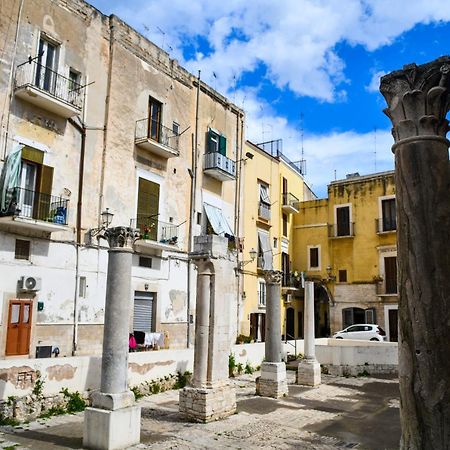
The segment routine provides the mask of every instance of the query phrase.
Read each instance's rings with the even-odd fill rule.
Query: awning
[[[230,226],[221,209],[208,204],[204,203],[205,212],[212,227],[215,233],[218,235],[224,236],[225,234],[229,236],[235,236]]]
[[[9,209],[13,194],[13,188],[19,187],[21,164],[21,151],[23,147],[23,144],[17,144],[8,155],[4,164],[0,178],[0,213],[6,214]]]
[[[273,270],[273,261],[272,248],[270,242],[269,234],[265,232],[258,230],[258,237],[260,249],[263,255],[263,270]]]

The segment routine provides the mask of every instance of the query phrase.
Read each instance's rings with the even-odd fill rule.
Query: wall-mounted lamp
[[[110,209],[108,208],[107,208],[100,214],[101,218],[102,226],[98,228],[93,228],[88,231],[88,235],[89,243],[90,245],[92,242],[92,238],[99,235],[100,233],[108,228],[111,223],[113,219],[114,214],[108,210]]]
[[[241,162],[241,161],[246,162],[248,160],[252,160],[254,156],[255,155],[250,152],[246,152],[245,156],[246,157],[236,161],[236,163]]]
[[[250,260],[242,261],[238,261],[238,265],[237,269],[238,271],[242,271],[243,267],[248,264],[252,262],[256,259],[258,253],[257,252],[253,247],[249,252]]]

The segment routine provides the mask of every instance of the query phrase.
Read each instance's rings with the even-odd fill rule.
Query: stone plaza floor
[[[400,437],[398,380],[364,377],[348,378],[323,375],[321,386],[314,388],[294,385],[294,372],[288,371],[289,395],[279,400],[264,398],[255,396],[255,379],[258,374],[240,376],[232,380],[236,387],[238,405],[236,414],[224,420],[206,424],[188,423],[178,411],[178,391],[169,391],[141,399],[138,403],[142,406],[141,443],[131,449],[283,449],[328,450],[358,449],[373,450],[398,450]],[[0,427],[0,449],[82,449],[83,413],[75,415],[66,415],[43,419],[17,427]]]

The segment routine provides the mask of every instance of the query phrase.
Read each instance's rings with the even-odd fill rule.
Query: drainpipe
[[[188,252],[193,251],[193,228],[195,219],[197,172],[197,159],[198,137],[199,108],[200,78],[201,71],[199,69],[197,80],[196,105],[195,128],[195,132],[192,136],[192,168],[190,172],[191,181],[190,204],[189,237],[188,235]],[[191,296],[192,279],[191,278],[191,272],[192,262],[188,255],[187,294],[187,348],[190,348],[190,335],[191,327],[190,318]]]

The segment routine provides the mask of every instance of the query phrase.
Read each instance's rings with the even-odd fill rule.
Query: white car
[[[375,324],[355,324],[348,327],[341,331],[336,332],[333,336],[333,338],[340,339],[355,339],[362,340],[379,341],[383,342],[387,339],[385,331],[379,326]]]

